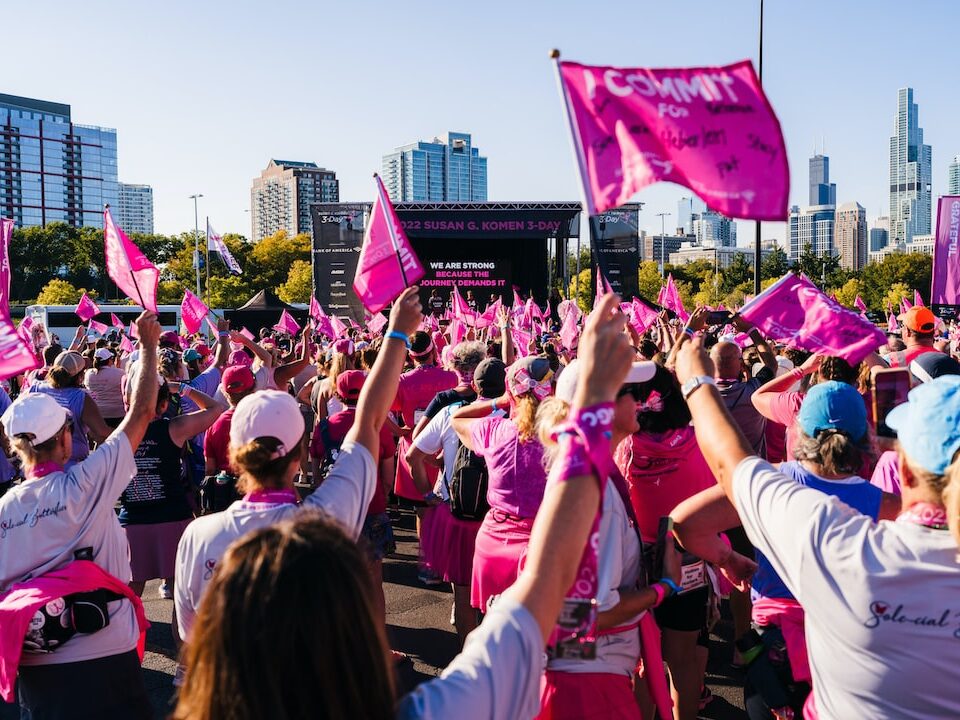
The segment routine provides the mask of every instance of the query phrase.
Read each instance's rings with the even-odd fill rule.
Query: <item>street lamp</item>
[[[656,215],[661,218],[661,247],[660,270],[661,279],[665,276],[665,217],[671,216],[671,213],[660,212]]]
[[[195,246],[194,259],[196,278],[196,293],[199,298],[201,296],[200,265],[199,240],[198,214],[197,207],[197,203],[198,199],[204,197],[203,194],[195,194],[188,197],[194,201],[195,217]]]

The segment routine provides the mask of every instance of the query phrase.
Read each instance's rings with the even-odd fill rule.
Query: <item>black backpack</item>
[[[486,464],[482,457],[458,442],[458,447],[448,487],[451,512],[457,519],[477,521],[482,520],[490,508],[487,501],[488,471]]]
[[[327,475],[339,455],[342,443],[334,441],[331,436],[329,430],[329,419],[326,418],[319,421],[317,430],[324,447],[324,454],[321,459],[320,468],[320,477],[314,479],[314,485],[318,486]]]

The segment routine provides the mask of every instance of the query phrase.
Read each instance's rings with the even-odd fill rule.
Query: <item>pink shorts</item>
[[[421,539],[425,564],[445,581],[462,586],[470,586],[474,559],[476,538],[481,525],[481,521],[462,520],[454,517],[448,503],[433,509],[429,534],[422,535]]]
[[[536,720],[601,720],[643,720],[633,692],[629,676],[609,673],[571,673],[548,670],[541,681],[541,710]]]
[[[175,575],[176,555],[179,541],[185,529],[193,520],[186,520],[149,524],[132,524],[124,527],[130,549],[131,569],[134,582],[144,582],[154,579],[171,578]]]
[[[533,522],[533,518],[522,519],[513,517],[499,510],[490,509],[484,519],[476,537],[471,587],[471,605],[486,613],[489,598],[500,594],[514,583],[519,573],[521,560],[525,556]]]

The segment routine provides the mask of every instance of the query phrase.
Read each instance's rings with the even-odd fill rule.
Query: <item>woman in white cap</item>
[[[960,539],[960,377],[940,377],[909,392],[909,401],[890,412],[886,423],[898,432],[903,509],[896,521],[871,519],[838,499],[798,483],[755,455],[730,418],[712,384],[713,368],[698,337],[679,350],[676,367],[693,417],[698,443],[727,498],[734,506],[752,543],[766,556],[779,577],[803,607],[813,689],[810,697],[821,720],[856,718],[960,718],[960,648],[957,601],[960,596],[960,566],[956,559]]]
[[[50,396],[69,413],[72,421],[72,447],[70,456],[65,465],[67,468],[89,456],[89,441],[99,444],[103,442],[111,432],[111,428],[106,425],[96,403],[82,385],[83,375],[86,367],[84,359],[78,352],[64,351],[57,356],[44,381],[32,383],[27,389],[28,393],[42,393]]]
[[[23,395],[0,417],[6,434],[23,463],[27,479],[0,498],[0,516],[5,522],[0,537],[0,594],[13,586],[65,567],[80,550],[104,570],[126,584],[130,579],[129,548],[115,511],[115,503],[136,472],[134,454],[155,411],[157,392],[157,344],[161,329],[155,314],[145,312],[136,320],[141,342],[141,372],[135,377],[131,407],[120,426],[90,456],[66,469],[72,454],[74,418],[46,392]],[[23,655],[20,662],[19,689],[23,717],[152,718],[136,649],[140,633],[133,606],[128,600],[108,602],[109,624],[96,633],[77,635],[50,654]]]
[[[94,354],[93,367],[85,371],[83,383],[92,398],[96,404],[107,426],[111,428],[116,428],[126,413],[123,402],[122,383],[125,372],[116,366],[116,356],[114,352],[105,346],[96,350]]]
[[[239,475],[238,488],[245,496],[223,511],[196,519],[184,532],[177,550],[175,600],[180,637],[187,643],[201,599],[217,562],[231,542],[245,533],[278,522],[297,510],[298,497],[294,489],[305,428],[297,401],[288,393],[266,390],[247,395],[236,406],[230,426],[230,462]],[[358,400],[356,418],[324,483],[304,501],[304,507],[318,509],[338,521],[354,540],[359,536],[375,488],[380,431],[395,396],[408,344],[407,337],[423,320],[416,287],[407,289],[393,305],[382,349]]]

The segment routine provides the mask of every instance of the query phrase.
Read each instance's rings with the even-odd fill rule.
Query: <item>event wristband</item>
[[[649,587],[654,591],[656,598],[652,608],[656,608],[659,607],[667,596],[667,590],[661,583],[655,583]]]
[[[670,590],[668,597],[674,595],[678,594],[681,590],[680,586],[671,579],[667,577],[659,579],[658,584],[666,585]]]
[[[391,330],[384,335],[385,339],[394,339],[399,340],[404,343],[405,347],[409,350],[411,349],[411,344],[408,337],[403,333],[399,331],[395,330]]]
[[[689,336],[691,338],[695,336],[695,331],[693,331],[691,327],[686,326],[683,328],[683,332]]]
[[[496,399],[492,399],[490,402],[491,412],[494,412],[498,410],[497,406]]]
[[[218,332],[218,338],[221,339],[229,339],[230,337],[230,333],[226,331],[222,331]]]
[[[568,435],[578,438],[580,442],[563,443],[562,461],[557,480],[563,482],[573,477],[596,473],[599,483],[605,482],[612,462],[610,444],[614,406],[611,401],[576,410],[568,421],[557,428],[553,434],[555,439],[562,435]]]

